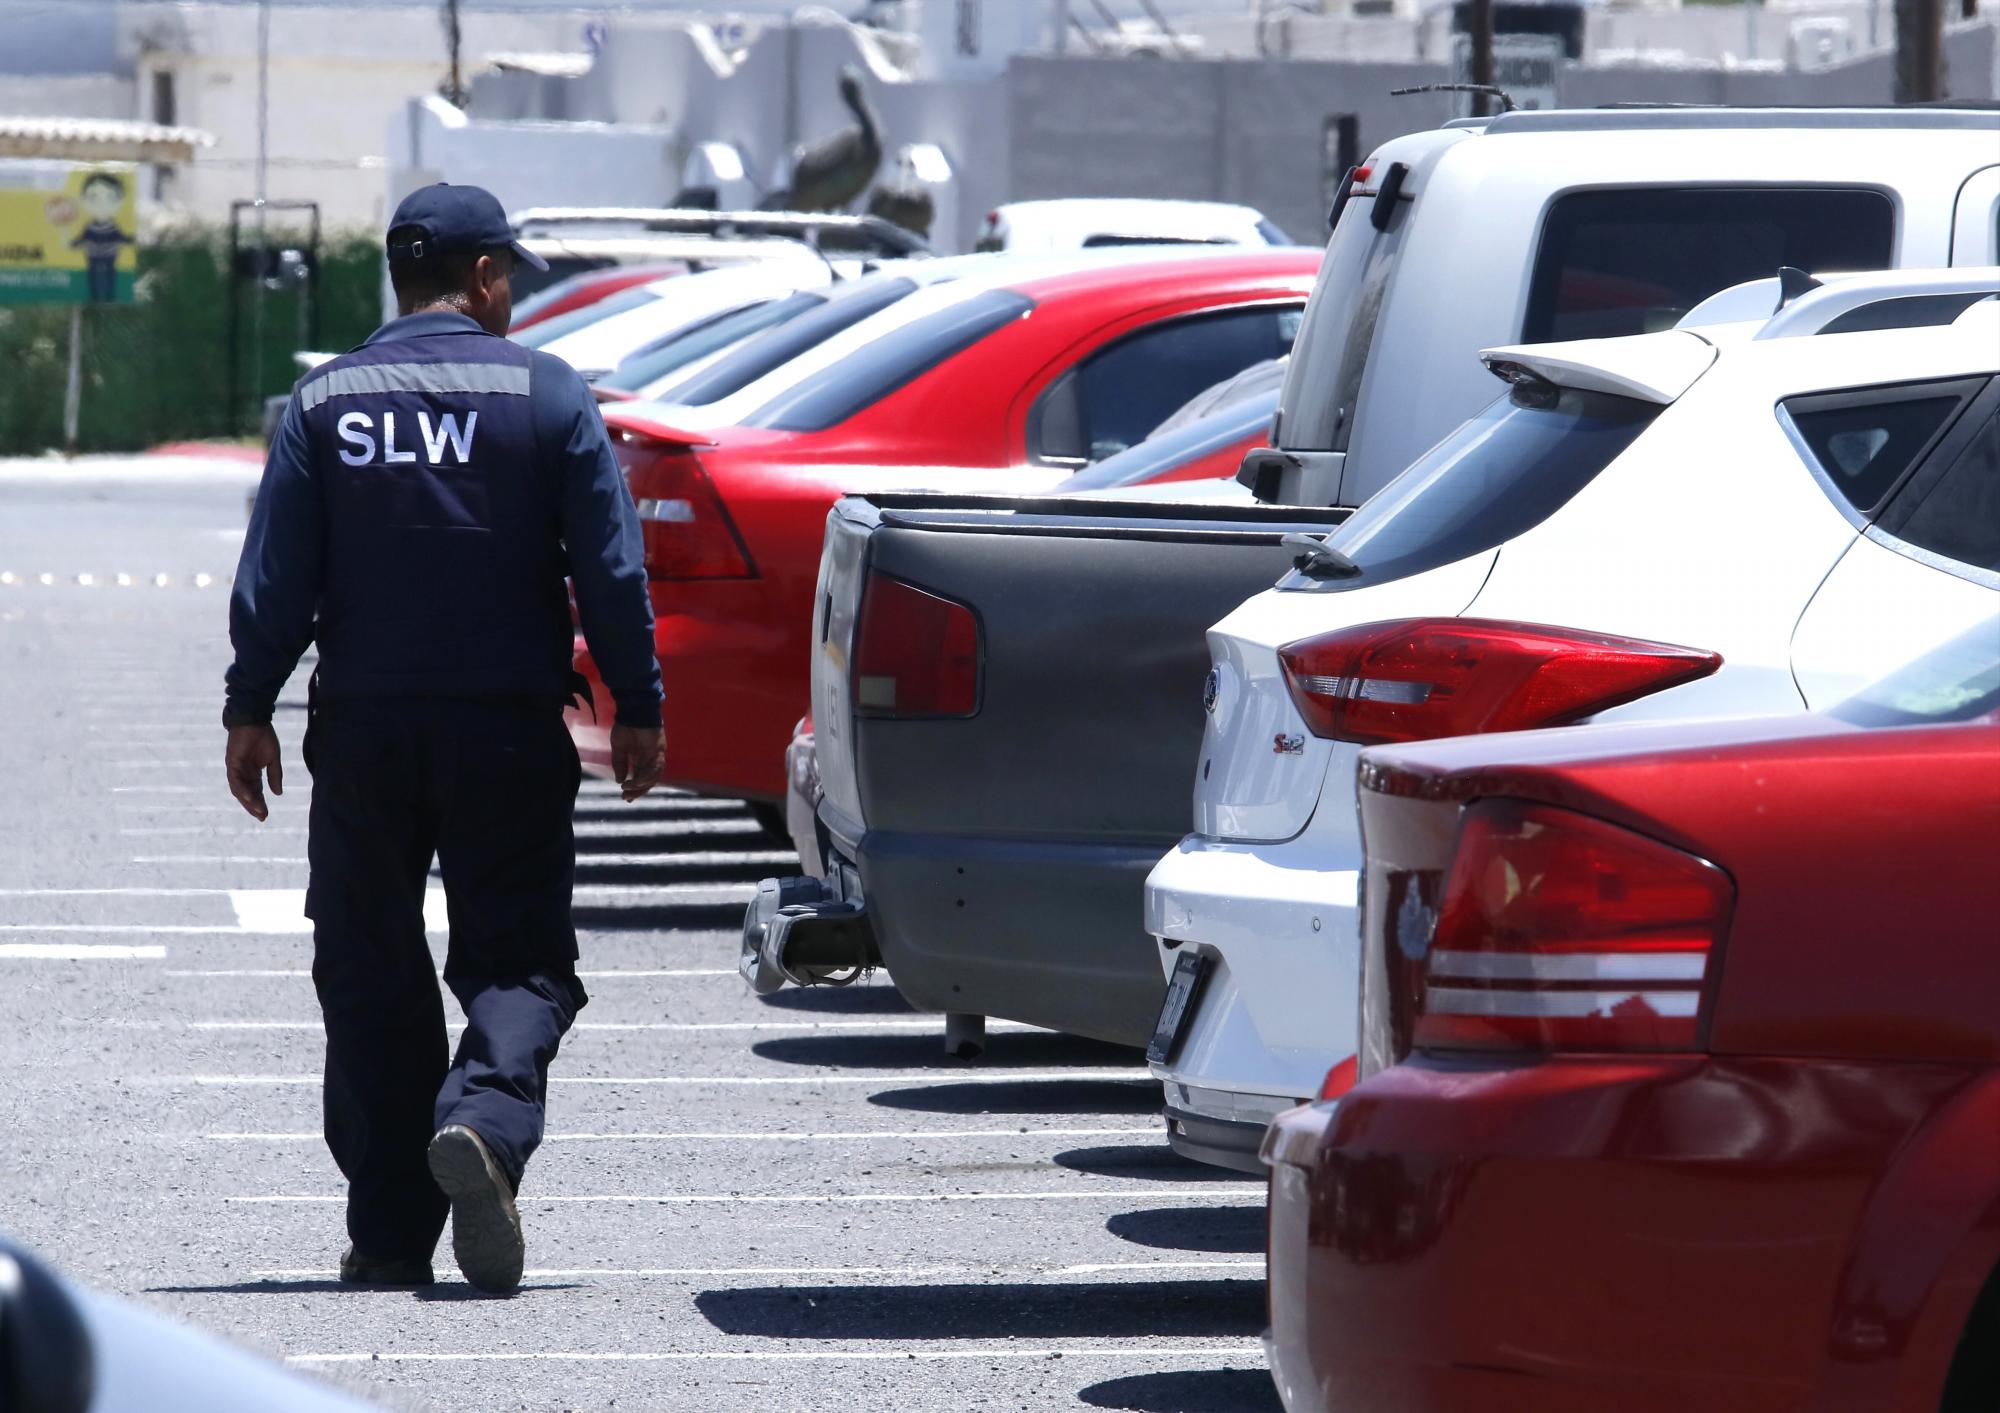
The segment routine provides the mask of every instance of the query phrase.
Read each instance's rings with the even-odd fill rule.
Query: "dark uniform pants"
[[[432,699],[326,701],[315,708],[304,753],[314,784],[310,815],[308,914],[315,923],[314,979],[327,1031],[324,1101],[326,1142],[349,1184],[348,1232],[359,1251],[380,1259],[431,1255],[449,1206],[428,1173],[426,1149],[437,1128],[459,1122],[479,1132],[516,1184],[542,1137],[548,1067],[586,995],[574,972],[578,949],[570,913],[574,868],[572,811],[581,772],[558,707],[524,700]],[[444,977],[468,1019],[454,1058],[449,1058],[442,1001],[425,932],[423,904],[433,853],[441,869],[450,922]]]

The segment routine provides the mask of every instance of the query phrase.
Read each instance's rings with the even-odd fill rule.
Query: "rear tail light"
[[[1313,734],[1366,745],[1562,725],[1714,672],[1722,660],[1716,654],[1633,639],[1559,628],[1477,619],[1409,619],[1350,628],[1289,644],[1278,652],[1288,691]]]
[[[1324,1078],[1317,1097],[1322,1101],[1336,1100],[1345,1096],[1357,1082],[1357,1058],[1350,1056],[1333,1066]]]
[[[655,580],[687,580],[754,577],[750,561],[712,483],[692,449],[681,445],[661,443],[625,431],[619,436],[618,454],[625,469],[641,524],[648,577]]]
[[[967,717],[978,711],[981,649],[979,623],[969,607],[870,569],[861,602],[852,667],[852,699],[858,715],[880,717]]]
[[[1715,865],[1654,839],[1571,810],[1491,798],[1466,807],[1456,851],[1445,880],[1430,944],[1410,970],[1410,1044],[1427,1050],[1682,1051],[1697,1049],[1704,1039],[1703,997],[1733,903],[1733,885]]]

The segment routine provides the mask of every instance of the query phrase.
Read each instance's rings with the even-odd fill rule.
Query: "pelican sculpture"
[[[830,211],[844,208],[868,190],[880,164],[883,151],[879,123],[871,107],[859,72],[853,66],[844,66],[839,79],[839,96],[856,119],[856,125],[802,148],[795,159],[790,190],[774,193],[762,205],[781,209]]]

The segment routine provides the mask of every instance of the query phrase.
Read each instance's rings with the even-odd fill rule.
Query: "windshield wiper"
[[[1301,552],[1293,560],[1295,570],[1309,578],[1320,580],[1358,576],[1363,571],[1346,554],[1328,545],[1324,539],[1303,533],[1290,533],[1282,537],[1281,545]]]

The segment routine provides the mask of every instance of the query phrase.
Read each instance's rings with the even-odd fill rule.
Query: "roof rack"
[[[578,226],[625,227],[637,232],[690,234],[735,237],[773,236],[811,239],[821,232],[839,232],[874,243],[886,254],[930,254],[930,244],[913,232],[877,216],[836,213],[767,211],[723,211],[695,208],[574,207],[529,207],[510,213],[510,222],[525,235],[553,235]]]
[[[1887,271],[1834,279],[1802,294],[1777,311],[1753,337],[1758,340],[1951,324],[1969,306],[2000,294],[2000,266]]]
[[[1856,129],[2000,131],[2000,106],[1970,107],[1725,107],[1616,105],[1590,109],[1520,110],[1482,120],[1487,135],[1534,132],[1648,130]]]

